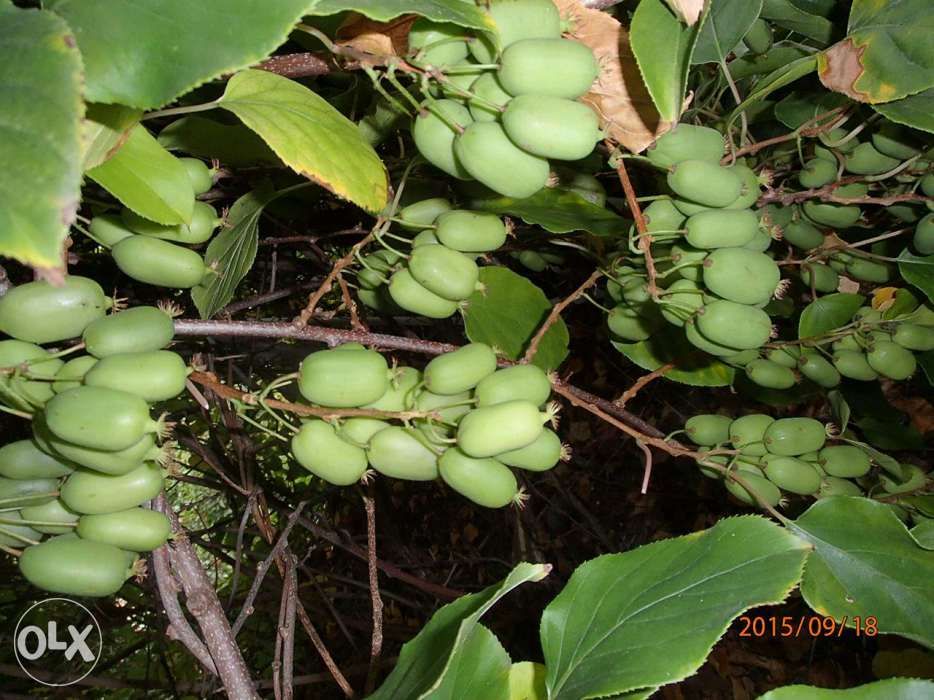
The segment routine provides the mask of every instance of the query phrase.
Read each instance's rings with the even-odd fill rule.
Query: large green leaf
[[[596,235],[618,237],[624,236],[630,223],[608,209],[595,205],[573,192],[559,188],[544,188],[530,197],[523,199],[515,199],[491,193],[483,196],[470,196],[464,205],[470,208],[518,217],[528,224],[537,225],[552,233],[567,233],[577,231],[586,231]]]
[[[724,59],[740,42],[759,15],[762,8],[762,0],[712,0],[708,14],[700,32],[691,60],[692,64],[717,63]]]
[[[811,53],[799,46],[791,46],[775,45],[766,54],[758,55],[747,54],[731,61],[728,65],[730,73],[734,80],[739,80],[756,75],[769,74],[794,61],[807,56]]]
[[[899,257],[899,272],[906,281],[921,290],[927,297],[930,302],[934,302],[934,255],[923,257],[914,255],[906,248]]]
[[[926,680],[901,678],[891,678],[847,689],[826,689],[803,685],[787,686],[770,691],[760,697],[759,700],[918,700],[934,697],[934,682]]]
[[[472,3],[461,0],[312,0],[307,11],[308,15],[330,15],[349,10],[366,16],[372,19],[385,22],[405,14],[417,14],[441,22],[450,22],[464,27],[488,30],[493,29],[488,16]]]
[[[50,268],[62,266],[62,244],[74,219],[80,197],[80,121],[83,113],[81,59],[68,26],[60,19],[45,11],[18,9],[4,1],[0,6],[0,158],[4,166],[0,172],[0,254],[36,267]]]
[[[480,269],[480,281],[486,289],[477,292],[469,298],[464,314],[467,337],[474,342],[482,342],[495,347],[508,358],[514,360],[521,358],[531,340],[553,308],[542,290],[524,277],[504,267],[488,266]],[[547,370],[557,368],[567,355],[569,338],[568,331],[563,319],[559,319],[543,336],[533,363]]]
[[[934,550],[934,520],[930,519],[925,519],[910,530],[910,533],[917,543],[925,549]]]
[[[688,342],[680,330],[667,325],[647,340],[635,343],[625,343],[612,341],[613,346],[635,364],[648,371],[653,371],[665,364],[671,363],[676,366],[664,375],[665,379],[693,386],[730,386],[734,377],[734,369],[708,354],[700,351]]]
[[[930,88],[914,95],[883,104],[871,105],[875,110],[890,120],[907,126],[934,133],[934,88]]]
[[[539,564],[521,563],[501,582],[477,593],[464,596],[438,610],[415,637],[403,646],[396,666],[379,689],[370,696],[370,700],[420,699],[434,696],[430,693],[450,683],[449,675],[462,672],[456,657],[463,652],[476,629],[480,618],[500,599],[522,583],[540,581],[549,573],[550,566]]]
[[[633,16],[630,31],[630,43],[646,86],[661,117],[668,121],[677,121],[682,111],[691,59],[703,22],[703,17],[692,27],[686,27],[662,0],[641,0]]]
[[[806,602],[817,612],[854,626],[853,617],[876,617],[880,633],[899,634],[930,647],[934,645],[934,586],[929,585],[934,578],[934,552],[920,548],[903,524],[893,513],[888,505],[864,498],[838,496],[820,500],[788,527],[813,545],[815,550],[809,559],[801,587]]]
[[[805,542],[760,516],[726,518],[707,530],[649,544],[625,553],[601,556],[578,567],[565,588],[544,611],[541,626],[541,639],[548,675],[547,681],[550,700],[597,698],[679,681],[695,672],[734,618],[750,607],[782,602],[799,580],[809,548]]]
[[[75,33],[87,72],[87,96],[90,101],[122,104],[144,109],[161,106],[201,84],[222,75],[256,63],[284,42],[290,30],[302,16],[310,0],[235,0],[194,2],[190,0],[95,0],[50,0],[46,6],[64,17]]]
[[[342,197],[373,213],[379,212],[386,204],[388,189],[386,169],[375,151],[362,137],[355,123],[345,117],[320,96],[299,83],[275,74],[259,70],[245,70],[232,77],[219,103],[221,107],[234,113],[251,129],[263,138],[281,160],[294,170]]]
[[[732,125],[743,111],[764,99],[772,93],[813,72],[817,64],[817,58],[813,55],[807,55],[791,62],[777,69],[757,82],[755,88],[732,112],[727,123],[728,127]]]
[[[930,40],[934,27],[934,17],[929,0],[901,0],[886,2],[875,0],[854,0],[850,12],[846,38],[823,52],[819,58],[819,72],[821,80],[828,88],[846,94],[856,100],[871,103],[885,103],[917,93],[934,86],[934,45]]]
[[[84,152],[82,166],[86,170],[96,167],[112,157],[127,139],[132,128],[138,122],[142,111],[120,105],[92,104],[87,105],[87,112],[83,125]]]
[[[223,164],[235,167],[254,165],[272,165],[281,166],[281,162],[261,138],[243,124],[224,124],[204,117],[193,115],[174,121],[162,130],[158,136],[159,143],[169,150],[177,149],[189,154],[206,158],[215,158]]]
[[[763,0],[762,17],[782,27],[804,35],[822,45],[828,44],[833,36],[834,26],[829,20],[818,14],[811,13],[789,0]]]
[[[861,306],[864,300],[861,295],[844,293],[832,293],[819,298],[809,304],[802,312],[799,320],[798,337],[803,339],[821,335],[849,323],[856,312]]]
[[[846,104],[849,100],[843,94],[829,92],[818,87],[813,90],[792,92],[774,106],[774,115],[778,120],[791,129],[797,129],[805,123],[819,115]]]
[[[455,649],[450,658],[448,668],[437,687],[419,697],[425,700],[459,700],[463,698],[482,698],[486,700],[509,700],[511,659],[494,634],[481,624],[477,624],[461,645]]]

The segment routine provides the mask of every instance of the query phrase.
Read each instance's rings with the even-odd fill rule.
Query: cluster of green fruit
[[[292,453],[302,466],[328,483],[345,486],[364,479],[369,467],[387,477],[417,481],[441,479],[457,492],[480,506],[495,508],[522,501],[524,496],[510,467],[531,471],[548,471],[569,454],[555,433],[543,425],[555,418],[556,406],[547,403],[552,387],[546,374],[535,365],[517,365],[498,370],[496,355],[490,347],[477,342],[431,359],[423,372],[405,365],[390,368],[382,354],[353,343],[309,354],[301,363],[298,382],[301,395],[313,405],[335,409],[367,409],[398,414],[384,417],[352,416],[333,423],[318,419],[306,420],[292,438]]]
[[[364,304],[376,310],[387,312],[402,310],[430,318],[441,319],[449,317],[457,311],[460,304],[479,288],[479,268],[473,258],[498,248],[506,241],[507,229],[502,219],[492,214],[456,209],[446,198],[430,198],[409,205],[400,210],[398,220],[403,228],[420,232],[411,239],[411,251],[407,256],[387,247],[361,259],[362,270],[358,271],[359,297]]]
[[[547,185],[551,174],[549,159],[572,161],[588,156],[602,135],[596,112],[578,99],[588,91],[600,70],[591,48],[579,42],[562,37],[562,21],[553,0],[502,0],[489,4],[488,11],[495,33],[471,36],[455,25],[420,19],[413,24],[408,40],[415,63],[441,72],[440,99],[430,96],[411,127],[415,143],[423,158],[457,179],[477,181],[503,196],[525,199]]]
[[[701,452],[726,448],[734,453],[711,455],[697,462],[703,474],[709,477],[723,480],[726,488],[734,497],[747,504],[753,505],[757,502],[750,492],[736,481],[724,478],[723,472],[708,465],[715,464],[735,471],[759,497],[773,507],[780,504],[783,492],[820,498],[838,495],[862,496],[864,492],[880,489],[887,494],[896,494],[921,489],[927,482],[926,473],[915,465],[900,464],[901,480],[883,472],[871,475],[873,454],[855,444],[850,444],[846,434],[835,444],[828,444],[828,432],[824,424],[813,418],[799,417],[776,419],[764,414],[751,414],[734,419],[717,413],[693,416],[685,423],[684,431]]]
[[[187,289],[200,284],[211,271],[207,268],[201,255],[187,246],[201,245],[208,242],[221,221],[211,205],[194,199],[212,188],[214,174],[202,161],[192,158],[179,158],[179,162],[183,165],[193,192],[193,207],[189,224],[164,225],[149,220],[125,207],[119,215],[104,214],[94,217],[89,226],[89,233],[96,242],[110,249],[114,260],[120,270],[133,279],[150,285],[179,289]]]
[[[32,419],[32,437],[0,446],[0,544],[9,548],[24,548],[18,560],[25,579],[47,591],[80,596],[103,596],[115,593],[134,570],[138,553],[159,547],[171,532],[165,515],[141,507],[163,489],[163,465],[170,461],[170,447],[156,443],[169,430],[164,418],[151,418],[151,404],[174,398],[183,391],[189,370],[180,356],[164,349],[174,336],[172,316],[156,307],[138,307],[105,315],[111,304],[95,281],[71,275],[60,288],[41,281],[15,287],[0,299],[0,330],[13,338],[0,341],[0,398],[10,411]],[[84,343],[57,352],[41,347],[80,336]],[[89,353],[66,361],[61,359],[81,347]]]

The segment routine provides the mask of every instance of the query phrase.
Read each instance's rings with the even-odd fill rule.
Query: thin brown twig
[[[648,230],[636,193],[631,181],[623,158],[619,158],[616,170],[625,194],[626,200],[633,217],[639,237],[639,246],[644,255],[647,275],[647,290],[652,298],[657,300],[659,292],[656,282],[657,274],[651,250],[652,237]],[[613,150],[613,144],[607,141],[607,147]]]
[[[365,695],[370,695],[375,689],[383,641],[383,603],[379,592],[378,573],[376,549],[376,525],[375,502],[371,491],[370,495],[364,495],[363,500],[366,514],[367,530],[368,577],[372,608],[372,628],[370,662],[365,688]]]
[[[653,381],[663,376],[675,367],[674,363],[668,363],[641,377],[618,398],[613,403],[622,409],[647,385]]]
[[[796,139],[800,137],[813,137],[831,129],[838,120],[834,119],[825,124],[820,124],[827,118],[840,116],[845,110],[839,107],[817,115],[803,124],[799,128],[792,132],[760,141],[741,148],[732,153],[727,155],[721,160],[721,164],[725,165],[744,155],[754,154],[763,149],[781,143]],[[812,123],[816,126],[808,126]]]
[[[280,607],[279,624],[277,630],[277,634],[274,665],[274,690],[276,697],[285,700],[291,700],[293,695],[294,643],[295,631],[296,603],[298,590],[295,557],[289,552],[285,558],[285,572]]]
[[[305,52],[272,56],[255,65],[254,68],[291,78],[319,76],[328,74],[333,70],[332,65],[328,60],[328,55]]]
[[[331,270],[317,290],[311,294],[305,307],[293,321],[294,325],[301,327],[307,325],[309,320],[314,314],[316,307],[325,294],[329,292],[336,278],[340,275],[341,271],[353,262],[357,253],[375,238],[375,231],[385,223],[380,217],[374,226],[373,230],[362,239],[353,245],[349,252],[335,262]]]
[[[557,321],[563,311],[596,283],[603,275],[602,271],[597,269],[573,292],[560,302],[554,305],[551,311],[530,342],[521,363],[530,363],[534,358],[541,342],[547,332]]]
[[[359,317],[356,303],[353,299],[347,284],[342,274],[338,274],[337,279],[341,292],[342,297],[344,304],[348,311],[350,316],[350,323],[353,330],[365,332],[368,330]]]
[[[325,645],[322,639],[312,623],[303,605],[300,602],[297,607],[298,616],[305,630],[319,654],[324,664],[347,698],[355,698],[355,693],[346,678],[337,666]]]

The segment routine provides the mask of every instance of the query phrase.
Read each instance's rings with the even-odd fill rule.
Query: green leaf
[[[459,26],[490,31],[493,27],[487,15],[472,3],[468,3],[461,0],[312,0],[306,14],[317,16],[330,15],[349,10],[378,21],[385,22],[405,14],[418,14],[439,22],[450,22]]]
[[[386,204],[388,189],[386,169],[374,150],[362,137],[355,123],[345,117],[321,97],[299,83],[275,74],[258,70],[244,70],[232,77],[218,105],[234,113],[251,129],[258,134],[289,167],[338,195],[373,213],[379,212]]]
[[[676,366],[664,375],[665,379],[692,386],[707,386],[711,387],[728,386],[732,383],[735,374],[734,369],[706,353],[700,351],[687,341],[680,330],[673,327],[665,326],[647,340],[635,343],[626,343],[611,341],[614,347],[636,365],[648,371],[653,371],[668,363],[672,363]]]
[[[797,129],[805,123],[819,115],[846,104],[849,100],[843,94],[821,91],[793,92],[776,104],[774,108],[775,117],[786,126],[792,129]]]
[[[280,194],[269,189],[250,191],[236,200],[229,212],[225,223],[226,227],[212,239],[205,252],[205,263],[217,272],[206,283],[191,288],[192,299],[202,318],[207,319],[214,315],[232,300],[239,284],[252,267],[258,247],[258,228],[259,220],[265,206]]]
[[[930,550],[934,550],[934,519],[925,519],[910,530],[912,536],[921,547]]]
[[[200,116],[188,116],[171,123],[158,134],[158,142],[170,150],[180,150],[188,154],[205,158],[215,158],[223,164],[235,167],[254,165],[281,166],[281,162],[263,140],[243,124],[225,124]]]
[[[456,648],[449,661],[449,666],[440,683],[434,690],[419,696],[425,700],[458,700],[462,698],[482,698],[492,700],[509,700],[511,659],[493,633],[481,624],[477,624],[461,646]]]
[[[703,23],[691,61],[692,64],[717,63],[724,59],[740,42],[759,15],[762,7],[762,0],[712,0],[706,21]]]
[[[448,673],[459,673],[459,663],[454,659],[463,649],[477,628],[479,619],[501,598],[523,583],[540,581],[550,572],[550,565],[519,563],[503,581],[477,593],[464,596],[438,610],[415,637],[403,646],[396,666],[378,690],[370,696],[370,700],[387,700],[399,698],[427,698],[428,694],[449,682]]]
[[[0,115],[0,160],[4,166],[0,173],[0,254],[39,268],[62,267],[62,244],[74,219],[80,198],[81,158],[80,120],[83,114],[81,57],[74,46],[74,36],[62,20],[45,11],[18,9],[4,2],[0,7]]]
[[[899,99],[934,87],[934,47],[929,40],[934,28],[934,15],[927,0],[901,0],[897,2],[881,2],[877,0],[854,0],[850,12],[846,38],[823,52],[819,58],[819,75],[825,86],[861,102],[884,103]]]
[[[128,137],[131,129],[138,122],[142,111],[120,105],[92,104],[87,105],[87,112],[83,126],[84,155],[82,165],[85,171],[102,164],[116,153]]]
[[[761,16],[779,26],[796,32],[816,41],[821,45],[827,45],[831,40],[834,29],[833,24],[823,16],[810,13],[788,0],[764,0]]]
[[[920,494],[901,497],[899,500],[900,503],[905,504],[917,509],[922,515],[928,518],[934,519],[934,494]]]
[[[873,461],[895,477],[896,481],[902,481],[904,478],[903,471],[899,462],[890,456],[878,450],[874,447],[866,443],[861,441],[843,438],[844,442],[857,447],[864,451],[870,458]]]
[[[510,693],[509,700],[548,700],[546,684],[546,678],[547,670],[544,665],[533,662],[525,661],[512,664],[509,674]]]
[[[646,86],[662,119],[676,122],[681,115],[692,54],[703,24],[703,17],[692,27],[686,27],[662,0],[640,0],[632,19],[630,31],[631,46]]]
[[[896,416],[889,415],[884,418],[880,418],[868,416],[860,418],[856,423],[867,441],[880,449],[897,450],[913,450],[924,449],[924,438],[917,429],[909,423],[904,425],[898,421]]]
[[[63,17],[75,33],[87,73],[86,93],[89,101],[122,104],[141,109],[159,107],[205,82],[255,63],[264,58],[285,41],[290,31],[304,13],[309,0],[226,0],[222,3],[192,2],[188,0],[93,0],[51,0],[45,5]]]
[[[191,183],[184,167],[180,161],[162,147],[143,125],[137,124],[130,132],[125,142],[113,156],[100,165],[87,171],[87,176],[102,186],[127,207],[147,219],[166,225],[190,222],[195,199]]]
[[[526,223],[539,226],[552,233],[566,233],[578,231],[586,231],[595,235],[620,238],[631,223],[610,210],[596,205],[573,192],[559,188],[544,188],[532,196],[524,199],[515,199],[491,193],[483,196],[471,196],[465,205],[471,208],[520,218]]]
[[[841,391],[835,389],[828,392],[827,398],[832,410],[832,415],[840,433],[845,432],[849,423],[851,414],[850,407]]]
[[[930,88],[914,95],[882,104],[873,104],[872,108],[890,120],[907,126],[929,132],[934,134],[934,88]]]
[[[799,46],[787,46],[775,45],[766,54],[758,55],[747,54],[728,63],[730,73],[734,80],[739,80],[756,75],[768,74],[799,59],[812,54]]]
[[[516,360],[522,357],[529,343],[553,307],[542,290],[527,279],[504,267],[488,266],[480,269],[480,282],[485,286],[485,290],[476,292],[469,299],[464,314],[467,337],[473,342],[482,342],[499,349],[508,359]],[[547,371],[558,367],[567,355],[569,338],[568,331],[563,319],[558,319],[543,337],[533,362]]]
[[[741,113],[752,105],[764,99],[773,92],[813,72],[817,64],[817,58],[813,54],[798,59],[777,69],[757,82],[754,90],[732,112],[727,122],[727,126],[731,127]]]
[[[802,339],[821,335],[849,323],[856,312],[862,305],[864,299],[861,295],[844,293],[832,293],[819,298],[809,304],[802,312],[799,320],[798,337]]]
[[[723,519],[710,529],[645,545],[629,552],[601,556],[578,567],[563,590],[544,611],[541,624],[541,639],[548,675],[547,680],[550,700],[594,698],[676,682],[694,673],[736,616],[751,607],[782,602],[799,580],[809,546],[788,531],[757,515]]]
[[[901,276],[909,283],[921,290],[927,297],[929,302],[934,302],[934,255],[923,257],[914,255],[906,248],[899,257],[898,265]]]
[[[872,616],[877,619],[880,633],[892,633],[905,636],[929,647],[934,646],[934,587],[924,584],[934,579],[934,552],[920,548],[902,523],[885,504],[862,498],[838,496],[820,500],[809,508],[797,521],[789,523],[789,528],[814,545],[815,549],[809,560],[801,586],[802,593],[809,606],[819,613],[853,625],[853,618]]]
[[[934,694],[934,682],[917,679],[891,678],[847,689],[826,689],[803,685],[795,685],[778,688],[760,696],[759,700],[917,700],[921,698],[930,697]]]

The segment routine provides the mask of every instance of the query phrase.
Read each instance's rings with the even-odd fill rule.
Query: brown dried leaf
[[[666,0],[667,3],[678,17],[689,26],[696,24],[702,13],[704,8],[704,0]]]
[[[604,12],[587,8],[577,0],[554,0],[561,14],[570,24],[569,36],[585,44],[593,50],[601,68],[600,76],[582,100],[592,106],[599,116],[601,124],[611,138],[633,152],[640,152],[654,142],[659,136],[672,128],[673,123],[661,119],[643,81],[629,43],[628,34],[616,19]]]
[[[404,56],[407,50],[407,37],[411,26],[417,18],[415,15],[404,16],[387,23],[377,22],[363,16],[351,14],[338,30],[336,34],[336,43],[377,57]]]
[[[831,90],[842,93],[857,101],[864,102],[870,101],[869,95],[854,90],[855,81],[863,74],[863,68],[861,60],[866,47],[858,47],[848,38],[832,46],[818,56],[819,77],[824,86]]]

